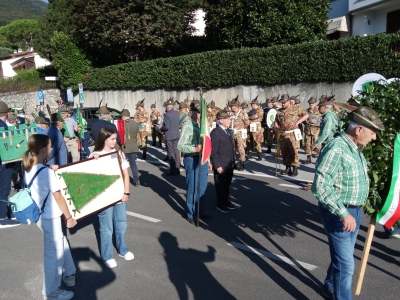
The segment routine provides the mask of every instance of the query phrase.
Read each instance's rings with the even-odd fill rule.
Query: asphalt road
[[[320,294],[329,260],[328,243],[321,224],[315,197],[308,191],[303,190],[304,183],[312,180],[314,165],[302,166],[296,181],[289,177],[275,178],[275,156],[265,154],[262,162],[246,161],[246,171],[236,173],[232,186],[231,200],[240,207],[227,215],[216,211],[215,192],[211,172],[206,195],[206,212],[213,215],[214,219],[201,222],[199,229],[185,221],[185,176],[168,177],[164,174],[167,170],[160,160],[166,155],[160,149],[149,149],[148,162],[139,162],[141,187],[131,187],[131,195],[128,204],[128,228],[125,240],[136,258],[132,261],[125,261],[114,252],[118,265],[115,269],[107,269],[101,261],[98,244],[98,221],[96,216],[85,219],[67,233],[77,268],[77,285],[69,290],[75,291],[75,299],[322,299]],[[0,229],[0,300],[42,299],[42,235],[35,225],[21,225],[16,227]],[[400,292],[400,241],[387,238],[381,225],[377,225],[361,293],[356,299],[397,299]],[[365,215],[358,237],[354,254],[357,273],[370,219]]]

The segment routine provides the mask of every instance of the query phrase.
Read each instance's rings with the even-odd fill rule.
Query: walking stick
[[[200,212],[199,214],[200,204],[200,196],[201,176],[202,158],[203,146],[204,148],[204,143],[203,141],[202,144],[203,145],[202,149],[199,153],[198,172],[198,177],[197,196],[197,210],[196,227],[199,227],[199,218]],[[203,105],[204,100],[203,99],[203,94],[202,87],[198,87],[200,90],[200,94],[201,106],[202,110],[201,113],[203,113],[205,112]],[[202,122],[200,122],[200,134],[202,131],[202,126],[203,126]],[[199,142],[201,142],[201,138],[200,137]],[[203,140],[204,142],[204,137],[203,136]]]

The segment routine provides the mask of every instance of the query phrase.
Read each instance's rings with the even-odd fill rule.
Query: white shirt
[[[124,169],[128,169],[130,167],[129,163],[126,158],[124,154],[124,153],[121,152],[123,151],[119,151],[119,154],[121,158],[121,168]],[[116,152],[116,150],[115,149],[111,151],[107,152],[107,151],[103,149],[102,151],[96,151],[91,153],[89,157],[92,157],[94,153],[95,154],[102,155],[114,152]]]
[[[52,219],[60,217],[63,214],[57,203],[53,195],[53,193],[60,190],[54,171],[46,167],[39,174],[35,179],[30,189],[32,198],[37,204],[40,209],[42,208],[45,199],[48,194],[47,201],[44,208],[44,212],[42,213],[41,217],[45,219]],[[42,164],[38,164],[33,166],[30,172],[25,172],[25,180],[27,185],[29,184],[34,175],[40,168],[45,166]]]

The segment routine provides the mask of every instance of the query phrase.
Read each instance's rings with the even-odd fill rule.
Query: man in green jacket
[[[316,142],[310,146],[312,151],[322,145],[322,147],[332,140],[336,132],[338,132],[339,126],[339,120],[336,114],[332,110],[332,102],[327,99],[322,99],[318,105],[319,112],[322,114],[322,121],[320,125],[320,130],[318,138]]]
[[[137,144],[137,135],[139,128],[139,119],[131,119],[129,110],[123,109],[121,113],[122,120],[126,121],[125,122],[125,143],[122,147],[126,157],[129,162],[133,178],[133,186],[139,186],[140,184],[139,179],[139,175],[136,161],[137,157],[136,153],[140,151]]]

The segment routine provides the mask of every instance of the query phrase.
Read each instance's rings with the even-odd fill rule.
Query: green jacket
[[[125,145],[122,146],[124,153],[130,153],[139,152],[139,149],[137,143],[137,135],[139,128],[139,123],[138,123],[131,119],[127,119],[125,122]]]

